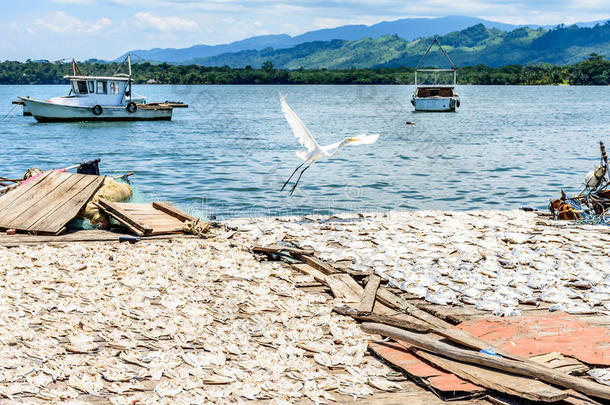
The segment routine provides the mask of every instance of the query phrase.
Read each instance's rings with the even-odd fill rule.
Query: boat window
[[[88,93],[87,88],[86,81],[82,80],[80,80],[75,83],[77,83],[78,91],[79,94],[86,94]]]
[[[93,93],[95,92],[94,81],[87,81],[88,89],[89,93]]]
[[[110,93],[113,94],[119,94],[119,83],[114,81],[110,81]]]
[[[98,79],[97,84],[97,94],[107,94],[107,82],[105,81],[99,81]]]

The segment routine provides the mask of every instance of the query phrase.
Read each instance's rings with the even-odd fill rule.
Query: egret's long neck
[[[336,148],[333,153],[329,155],[329,157],[333,157],[339,152],[341,148],[348,144],[351,141],[347,138],[345,138]]]

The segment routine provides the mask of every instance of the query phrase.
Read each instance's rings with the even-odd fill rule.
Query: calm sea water
[[[135,170],[132,180],[141,200],[169,200],[198,215],[239,216],[371,211],[395,209],[477,209],[533,207],[546,208],[549,198],[559,196],[561,186],[569,193],[579,192],[586,172],[590,171],[599,159],[599,139],[610,145],[609,87],[460,86],[462,105],[457,113],[413,113],[410,102],[413,86],[134,86],[135,91],[153,101],[173,100],[187,102],[191,108],[175,110],[172,122],[90,123],[36,123],[32,117],[24,117],[9,103],[19,94],[43,99],[68,93],[68,86],[0,86],[0,107],[1,177],[21,177],[28,167],[57,168],[99,157],[103,174],[118,175]],[[294,153],[299,147],[280,111],[278,93],[286,93],[288,101],[321,144],[332,143],[352,134],[381,133],[377,144],[345,148],[332,160],[320,161],[307,171],[293,197],[278,189],[300,162]]]

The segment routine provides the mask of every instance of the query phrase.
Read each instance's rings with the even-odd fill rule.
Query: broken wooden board
[[[376,294],[377,290],[379,287],[381,280],[379,276],[375,274],[371,274],[367,283],[364,290],[358,311],[358,314],[363,315],[372,313],[375,302]]]
[[[43,234],[58,234],[62,232],[69,221],[76,217],[82,208],[102,185],[104,180],[102,176],[87,175],[57,171],[49,171],[23,184],[0,198],[0,229],[15,229],[20,231]]]
[[[585,321],[581,321],[577,316],[557,312],[541,315],[524,315],[516,317],[479,319],[462,323],[455,327],[478,336],[484,336],[485,340],[503,349],[515,354],[527,357],[535,356],[552,352],[559,352],[564,355],[576,358],[584,363],[610,367],[610,328],[592,325]]]
[[[161,203],[143,204],[125,203],[111,202],[107,200],[101,199],[97,205],[107,214],[129,229],[133,233],[141,236],[156,235],[174,233],[182,233],[185,221],[195,219],[174,208]]]
[[[558,352],[553,352],[532,357],[529,359],[551,368],[570,374],[583,374],[589,370],[589,367],[578,360],[574,358],[565,356]]]
[[[461,393],[480,394],[486,391],[486,389],[471,383],[420,360],[398,343],[390,342],[369,342],[369,349],[374,353],[405,373],[420,382],[438,391],[448,394]]]
[[[568,396],[564,391],[532,378],[512,374],[503,372],[482,366],[462,362],[449,359],[439,355],[413,347],[407,343],[399,342],[406,348],[417,357],[427,361],[463,379],[492,390],[534,401],[551,402],[556,402],[564,399]]]
[[[84,242],[91,243],[100,243],[120,242],[123,237],[134,238],[131,234],[113,232],[102,230],[81,230],[77,231],[70,231],[57,235],[31,235],[23,234],[7,235],[0,232],[0,246],[5,247],[11,247],[35,245],[48,244],[52,245]],[[195,236],[182,234],[170,234],[166,235],[158,235],[147,237],[143,237],[140,242],[149,241],[175,239],[185,239],[196,238]]]

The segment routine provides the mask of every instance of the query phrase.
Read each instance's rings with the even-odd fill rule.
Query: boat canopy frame
[[[415,71],[415,81],[414,79],[415,86],[418,86],[418,72],[453,72],[453,86],[455,87],[457,83],[457,68],[451,59],[438,40],[438,36],[435,36],[432,42],[427,49],[425,53],[420,60],[417,65]],[[426,57],[434,45],[436,43],[451,66],[451,68],[420,68]],[[438,86],[438,84],[434,84],[433,86]]]

